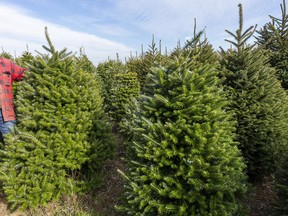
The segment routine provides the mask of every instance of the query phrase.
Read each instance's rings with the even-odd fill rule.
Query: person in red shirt
[[[13,93],[12,89],[12,85],[14,81],[20,81],[22,80],[24,76],[24,72],[26,69],[19,66],[10,60],[5,58],[0,57],[0,126],[1,138],[10,132],[12,127],[13,128],[16,124],[16,115],[14,109]]]

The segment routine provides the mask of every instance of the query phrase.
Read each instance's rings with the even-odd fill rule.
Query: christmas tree
[[[3,186],[3,190],[11,207],[32,208],[58,198],[62,195],[67,193],[81,191],[85,185],[81,177],[81,172],[84,165],[100,169],[101,162],[111,155],[113,143],[109,142],[103,142],[101,137],[111,136],[108,123],[104,121],[99,86],[93,73],[86,70],[88,63],[84,58],[78,59],[66,50],[56,51],[50,39],[46,28],[46,38],[50,47],[43,46],[48,53],[44,54],[39,53],[29,66],[25,79],[18,88],[16,99],[18,119],[17,130],[5,137],[5,146],[1,152],[0,175]],[[92,131],[97,127],[102,129],[102,134],[98,136],[99,131]]]
[[[269,23],[265,24],[263,28],[258,31],[259,35],[257,38],[258,42],[257,42],[260,46],[266,50],[269,57],[269,61],[272,66],[276,68],[277,72],[276,74],[282,85],[288,91],[288,15],[286,11],[286,4],[285,0],[283,0],[283,6],[281,3],[281,10],[282,14],[281,18],[277,18],[273,16],[270,16],[271,20]]]
[[[288,155],[286,154],[284,162],[279,171],[277,172],[276,179],[277,186],[276,186],[278,198],[275,203],[274,210],[274,215],[277,216],[281,215],[286,216],[288,213],[288,172],[287,174],[288,166]]]
[[[136,72],[140,85],[141,91],[145,88],[148,81],[148,74],[149,74],[152,67],[157,65],[161,63],[166,58],[161,54],[161,50],[159,50],[156,46],[156,44],[154,40],[154,36],[153,35],[151,45],[149,45],[148,49],[149,50],[144,53],[144,51],[142,51],[141,57],[137,57],[139,56],[129,58],[126,64],[127,69],[130,71]],[[161,49],[161,45],[160,48]]]
[[[133,98],[138,98],[140,93],[140,85],[137,77],[137,73],[133,72],[128,72],[126,73],[120,73],[115,75],[115,80],[114,85],[111,91],[111,101],[112,101],[110,114],[117,123],[120,123],[125,116],[126,115],[125,106],[130,103],[132,97]]]
[[[237,122],[237,139],[240,143],[240,147],[247,163],[248,167],[248,174],[251,180],[261,179],[264,176],[272,174],[276,171],[283,154],[287,150],[288,130],[287,124],[288,120],[287,110],[288,104],[287,95],[276,77],[274,68],[270,67],[269,63],[264,51],[259,48],[253,48],[253,46],[247,45],[247,42],[253,34],[255,28],[252,26],[242,33],[243,24],[242,5],[239,5],[240,22],[239,29],[234,33],[227,31],[236,41],[227,40],[235,47],[225,51],[222,49],[220,61],[223,68],[221,75],[225,78],[224,85],[231,101],[230,109],[234,111]]]
[[[113,95],[112,91],[114,84],[115,86],[116,77],[115,79],[116,74],[120,74],[125,72],[127,70],[126,69],[122,62],[117,59],[118,60],[110,60],[100,63],[99,64],[96,69],[97,77],[99,77],[99,79],[101,86],[101,95],[103,99],[104,109],[106,113],[111,113],[112,105],[113,101],[111,97]]]
[[[179,216],[183,215],[231,215],[239,210],[237,199],[238,195],[245,191],[243,170],[245,166],[235,141],[235,123],[231,118],[231,114],[225,111],[227,100],[219,81],[217,68],[212,64],[203,63],[197,59],[205,59],[214,54],[207,52],[208,43],[198,43],[200,40],[194,40],[195,46],[189,46],[182,52],[169,61],[169,65],[165,66],[154,67],[147,77],[149,81],[138,103],[139,107],[132,112],[130,123],[133,127],[131,142],[128,147],[130,155],[127,160],[129,167],[127,174],[120,171],[127,180],[123,204],[116,207],[128,215],[175,215]]]

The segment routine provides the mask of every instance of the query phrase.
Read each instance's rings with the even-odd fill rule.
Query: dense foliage
[[[113,100],[112,99],[112,91],[114,84],[115,86],[116,77],[115,79],[116,74],[120,74],[126,72],[125,67],[122,62],[121,62],[117,60],[109,60],[98,64],[96,69],[97,77],[99,77],[99,81],[101,85],[101,95],[103,99],[104,109],[106,113],[110,113],[111,112]]]
[[[276,216],[283,215],[287,215],[288,209],[288,172],[287,174],[288,166],[288,155],[286,151],[285,159],[283,163],[276,176],[277,186],[276,185],[277,191],[278,199],[276,200],[274,208],[274,215]]]
[[[121,122],[124,117],[125,117],[126,113],[126,108],[125,110],[126,105],[130,103],[132,97],[133,98],[138,98],[140,93],[140,84],[138,80],[137,75],[135,72],[128,72],[126,73],[120,73],[115,75],[115,80],[114,85],[111,91],[111,103],[112,101],[111,107],[110,114],[116,122]]]
[[[197,60],[207,44],[203,44],[195,50],[191,50],[190,55],[183,54],[170,61],[170,65],[165,67],[154,67],[149,77],[150,81],[140,99],[139,103],[138,118],[130,120],[134,126],[133,137],[130,144],[129,171],[124,175],[127,179],[124,205],[117,207],[128,215],[222,215],[230,215],[238,211],[237,195],[245,191],[244,176],[243,170],[245,166],[240,155],[237,145],[234,141],[235,131],[235,126],[230,114],[224,111],[227,101],[217,78],[217,71],[213,64],[204,64]]]
[[[44,204],[51,200],[59,198],[60,195],[81,190],[86,185],[81,179],[81,170],[85,164],[92,168],[100,168],[100,164],[113,153],[113,143],[108,142],[107,134],[111,137],[107,121],[105,128],[104,114],[102,110],[102,100],[100,96],[99,86],[93,74],[86,70],[87,66],[85,59],[77,59],[65,50],[59,51],[55,50],[46,31],[49,47],[44,46],[48,54],[39,54],[31,64],[26,74],[25,80],[18,88],[17,97],[18,129],[5,138],[5,144],[1,154],[1,162],[0,166],[3,189],[9,203],[14,207],[21,206],[22,208],[33,207]],[[97,127],[102,129],[102,134],[95,134],[99,131],[92,131]],[[102,137],[106,139],[104,143],[101,139]],[[90,171],[96,172],[96,169]]]
[[[265,24],[263,28],[258,31],[259,35],[257,38],[258,39],[257,43],[266,50],[269,57],[269,61],[272,66],[277,70],[277,76],[281,83],[284,89],[288,90],[288,15],[286,11],[286,4],[285,0],[283,0],[283,4],[281,6],[281,10],[282,14],[281,18],[277,18],[273,16],[270,16],[271,20],[269,23]]]
[[[134,58],[134,57],[129,58],[127,62],[126,61],[126,66],[130,72],[131,71],[132,71],[136,73],[139,81],[141,90],[146,87],[146,85],[148,81],[148,75],[150,72],[152,67],[156,66],[161,63],[163,64],[163,60],[165,60],[165,58],[158,49],[157,50],[156,44],[154,41],[154,37],[153,37],[151,45],[149,45],[148,51],[144,53],[139,57]]]
[[[288,140],[288,112],[287,108],[288,104],[288,100],[287,95],[276,78],[274,69],[269,66],[267,58],[261,49],[253,49],[253,47],[245,44],[245,43],[253,33],[252,26],[242,34],[242,20],[240,20],[240,27],[235,34],[228,31],[234,38],[236,42],[230,41],[236,48],[221,52],[221,63],[223,67],[222,75],[225,79],[224,84],[231,100],[230,108],[235,112],[235,116],[237,120],[237,138],[240,143],[240,148],[247,163],[248,167],[248,174],[251,180],[256,176],[260,178],[274,173],[279,165],[284,152],[287,150]],[[240,17],[242,12],[240,7]]]

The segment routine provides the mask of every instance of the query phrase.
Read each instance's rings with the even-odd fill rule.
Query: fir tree
[[[127,66],[118,60],[116,61],[110,61],[112,60],[99,64],[97,68],[97,75],[101,81],[101,89],[102,95],[104,99],[105,110],[109,115],[114,124],[115,127],[119,125],[125,115],[125,107],[130,101],[131,97],[138,97],[140,90],[140,85],[138,80],[137,73],[133,72],[127,72]]]
[[[129,73],[124,73],[116,74],[115,76],[115,80],[114,85],[112,89],[111,96],[111,101],[112,101],[110,114],[117,123],[120,123],[125,116],[126,115],[125,106],[130,103],[132,97],[133,98],[138,98],[140,93],[140,85],[137,77],[137,73],[133,72],[127,72]]]
[[[288,166],[288,155],[286,154],[284,162],[276,176],[277,187],[277,192],[278,198],[276,201],[274,208],[274,215],[277,216],[281,215],[282,216],[287,216],[288,214],[288,172],[287,174]]]
[[[129,170],[126,174],[120,171],[127,179],[124,202],[117,208],[129,215],[173,215],[177,216],[192,215],[222,216],[235,214],[239,207],[236,200],[238,195],[245,190],[243,170],[245,166],[240,155],[237,145],[234,141],[235,135],[235,123],[231,118],[231,114],[225,112],[227,100],[217,77],[218,72],[214,65],[202,63],[196,60],[208,58],[212,53],[202,53],[207,44],[205,43],[198,46],[196,51],[189,47],[191,54],[186,53],[176,57],[165,67],[154,67],[149,76],[149,81],[147,87],[141,97],[135,112],[131,113],[135,116],[130,122],[133,128],[132,139],[129,148],[131,153],[128,158]]]
[[[129,59],[126,64],[128,71],[132,71],[137,73],[139,82],[140,82],[140,86],[141,90],[146,87],[146,85],[148,81],[148,75],[150,72],[152,67],[153,67],[162,62],[164,58],[159,50],[157,49],[156,44],[154,40],[154,36],[153,35],[151,45],[149,45],[149,49],[139,57]]]
[[[100,139],[110,134],[108,124],[104,122],[99,86],[93,74],[85,70],[85,65],[81,59],[77,59],[66,50],[56,51],[50,39],[46,28],[46,38],[50,47],[43,46],[48,54],[39,53],[29,67],[25,79],[19,87],[16,98],[18,118],[17,129],[14,134],[9,134],[5,139],[5,145],[1,155],[0,172],[0,177],[3,183],[3,189],[12,208],[18,207],[25,208],[33,208],[59,198],[61,195],[82,190],[86,183],[81,181],[81,170],[86,163],[91,167],[99,167],[102,161],[109,157],[112,143],[104,142]],[[102,136],[96,136],[99,131],[93,132],[94,128],[102,128]]]
[[[101,85],[101,95],[102,95],[105,112],[107,113],[111,112],[113,102],[111,97],[112,95],[112,90],[116,80],[115,78],[116,74],[126,73],[125,72],[126,70],[124,65],[123,64],[123,63],[118,60],[109,60],[99,64],[96,69],[97,77],[99,77]]]
[[[12,55],[10,53],[3,51],[2,52],[0,55],[0,57],[3,57],[9,59],[13,59]]]
[[[269,23],[265,24],[263,28],[258,31],[259,35],[257,38],[258,42],[264,49],[268,51],[269,61],[272,66],[276,68],[277,72],[276,74],[282,85],[288,91],[288,15],[286,11],[286,4],[285,0],[283,0],[283,6],[281,3],[281,10],[282,14],[281,18],[277,18],[270,15],[271,20]]]
[[[27,51],[26,51],[24,52],[23,52],[21,56],[16,59],[16,63],[21,66],[24,67],[29,67],[29,64],[33,64],[32,63],[34,59],[34,57],[31,52]]]
[[[34,57],[31,52],[28,51],[24,51],[21,56],[16,58],[15,62],[20,66],[26,68],[28,68],[31,63],[33,62],[34,58]],[[21,82],[14,82],[13,85],[13,95],[17,95],[18,94],[17,90],[19,85],[21,85]],[[16,103],[15,105],[17,105]]]
[[[240,3],[239,7],[240,21],[239,28],[235,34],[226,30],[236,41],[228,41],[236,48],[225,51],[222,48],[221,57],[221,63],[223,67],[222,75],[225,79],[224,84],[231,100],[230,108],[235,112],[235,117],[237,120],[237,139],[240,143],[240,147],[247,163],[250,180],[254,180],[256,176],[260,178],[266,175],[273,174],[278,166],[283,153],[287,150],[288,131],[287,122],[288,122],[287,115],[288,100],[287,95],[276,78],[274,69],[269,66],[268,60],[261,48],[255,49],[251,46],[246,44],[248,39],[254,34],[253,26],[242,32],[243,23],[242,18],[242,7]]]
[[[115,149],[115,142],[114,135],[110,132],[112,131],[112,127],[109,121],[108,115],[105,113],[103,113],[103,101],[100,106],[94,106],[91,104],[92,111],[95,115],[91,115],[92,127],[88,134],[88,141],[90,144],[88,155],[88,160],[84,166],[85,170],[82,169],[86,175],[92,176],[92,178],[96,178],[93,175],[93,171],[97,171],[101,168],[102,162],[108,158],[114,157]],[[94,90],[97,95],[101,92],[104,93],[100,90],[102,87],[102,81],[97,72],[97,69],[94,65],[85,54],[82,53],[79,58],[75,59],[75,64],[80,66],[85,72],[90,73],[91,78],[95,80],[89,84],[91,85],[91,90]],[[88,180],[93,184],[96,182]],[[93,91],[89,95],[93,95]],[[97,177],[99,173],[95,173]],[[85,168],[88,167],[88,169]]]

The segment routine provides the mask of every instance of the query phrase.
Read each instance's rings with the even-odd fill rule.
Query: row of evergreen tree
[[[153,44],[142,59],[128,62],[126,66],[131,67],[137,72],[142,85],[139,99],[128,107],[122,123],[125,133],[129,133],[127,157],[128,172],[118,171],[127,179],[123,204],[116,207],[128,215],[243,215],[247,213],[242,205],[249,184],[253,185],[268,176],[277,177],[279,199],[275,205],[275,215],[287,215],[288,184],[286,171],[288,158],[288,138],[287,53],[288,48],[286,4],[281,5],[282,19],[271,17],[271,21],[258,31],[255,44],[249,45],[247,41],[254,35],[257,28],[253,26],[243,31],[242,8],[239,4],[239,29],[234,33],[226,31],[235,40],[227,40],[233,47],[216,53],[206,39],[201,39],[202,32],[195,34],[193,40],[187,41],[184,47],[178,47],[167,57],[161,55]]]
[[[256,28],[252,26],[243,31],[242,6],[239,5],[240,22],[238,30],[234,33],[227,31],[234,39],[229,49],[216,52],[206,38],[203,39],[203,32],[197,33],[194,29],[194,38],[186,42],[183,47],[178,46],[169,54],[163,55],[157,48],[153,40],[148,51],[140,56],[128,58],[124,63],[118,60],[108,60],[96,66],[81,52],[79,58],[65,49],[56,51],[45,29],[45,35],[49,46],[43,46],[47,54],[39,53],[34,57],[29,51],[16,58],[17,63],[28,68],[24,82],[16,84],[14,89],[18,120],[17,129],[5,138],[5,144],[1,147],[0,178],[3,190],[12,208],[20,207],[24,209],[42,205],[63,195],[75,192],[85,192],[101,183],[101,169],[103,161],[113,156],[115,151],[114,133],[122,133],[126,138],[128,172],[119,171],[127,180],[122,204],[116,208],[130,215],[242,215],[246,213],[241,206],[242,200],[248,189],[248,182],[253,184],[268,176],[276,177],[279,187],[279,199],[275,208],[275,215],[287,215],[288,183],[287,169],[288,159],[288,98],[287,94],[288,82],[288,46],[286,5],[283,1],[281,18],[271,17],[271,21],[257,32],[256,42],[250,46],[247,41],[255,34]],[[8,53],[2,53],[5,57],[12,58]]]

